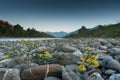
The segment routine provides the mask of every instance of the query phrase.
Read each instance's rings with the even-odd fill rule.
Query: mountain
[[[68,35],[68,33],[66,32],[60,31],[62,32],[45,32],[48,34],[56,37],[60,37],[60,38]]]
[[[118,24],[113,24],[103,25],[99,25],[93,28],[91,28],[89,29],[84,26],[83,26],[79,29],[75,31],[80,31],[76,34],[71,34],[64,37],[69,38],[74,38],[85,37],[89,38],[90,37],[105,38],[113,38],[120,37],[120,23],[116,23]]]
[[[27,30],[24,30],[22,26],[18,24],[14,25],[13,25],[6,21],[2,20],[0,20],[0,37],[54,37],[50,35],[43,32],[40,32],[33,28],[32,29],[28,28]]]
[[[67,35],[78,34],[79,33],[79,29],[77,30],[76,30],[72,32],[71,32]]]

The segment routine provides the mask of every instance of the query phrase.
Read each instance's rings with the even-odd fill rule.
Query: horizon
[[[15,25],[16,24],[20,24],[25,29],[30,28],[34,28],[39,31],[48,32],[61,32],[59,31],[67,32],[71,32],[81,28],[83,26],[85,26],[87,28],[92,28],[97,26],[98,25],[105,25],[118,23],[120,20],[120,8],[119,10],[120,5],[120,1],[118,0],[79,0],[40,0],[18,0],[11,0],[13,1],[7,0],[1,0],[0,3],[0,8],[1,12],[0,15],[0,19],[7,21],[11,24]]]

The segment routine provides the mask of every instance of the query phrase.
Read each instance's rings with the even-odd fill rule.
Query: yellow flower
[[[26,45],[27,44],[23,44],[22,47],[25,47]]]
[[[39,58],[42,58],[43,56],[43,54],[39,54]]]
[[[88,47],[85,48],[86,51],[92,50],[92,48],[88,46]]]
[[[35,44],[34,41],[33,43],[32,41],[31,44],[34,48]]]
[[[16,51],[14,52],[18,54],[20,52],[18,50],[14,50]]]
[[[81,71],[84,71],[82,72],[86,71],[86,69],[85,65],[79,65],[78,69]]]
[[[40,45],[41,44],[44,42],[41,40],[38,41]]]
[[[85,60],[82,56],[80,59],[81,62],[84,62]]]
[[[96,68],[99,66],[99,62],[97,60],[93,60],[92,62]]]
[[[21,38],[20,41],[22,43],[26,42],[25,41],[24,38]]]
[[[89,57],[87,60],[86,58],[86,62],[89,64],[91,64],[91,59]]]
[[[6,55],[5,54],[4,59],[9,59],[9,57],[10,56]]]
[[[96,56],[95,55],[91,55],[92,60],[93,59],[96,59]]]
[[[47,51],[45,53],[44,51],[44,56],[49,57],[52,55]]]

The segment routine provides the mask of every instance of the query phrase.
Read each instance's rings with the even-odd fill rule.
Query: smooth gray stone
[[[4,55],[6,55],[4,53],[0,52],[0,60],[4,59]]]
[[[81,58],[74,55],[71,53],[63,53],[63,56],[64,58],[61,62],[62,65],[65,65],[76,64],[80,59]]]
[[[113,69],[109,69],[105,71],[106,76],[107,75],[110,75],[116,72],[117,71],[111,70]]]
[[[78,57],[82,57],[83,56],[81,51],[78,49],[77,50],[73,52],[73,56],[74,55]]]
[[[113,48],[108,51],[113,55],[117,55],[115,56],[120,55],[120,48]]]
[[[69,64],[71,65],[66,65],[65,67],[66,69],[70,69],[74,71],[78,69],[78,65],[76,64]]]
[[[79,61],[76,63],[80,65],[83,64],[86,66],[88,66],[88,63],[83,62]]]
[[[76,73],[69,69],[67,69],[63,67],[62,74],[62,80],[81,80],[80,76]]]
[[[95,72],[96,73],[91,74],[88,78],[87,80],[104,80],[99,73]]]
[[[106,50],[108,48],[105,46],[100,46],[99,49],[102,50]]]
[[[77,50],[77,48],[66,45],[65,44],[62,48],[63,51],[65,52],[72,53]]]
[[[3,80],[21,80],[19,74],[20,76],[20,71],[17,69],[8,69],[4,75]]]
[[[88,80],[88,74],[89,73],[85,72],[81,75],[81,79],[84,80]]]
[[[40,65],[36,64],[37,63],[30,63],[28,64],[21,64],[14,67],[15,69],[19,69],[21,71],[24,69],[35,67]]]
[[[0,61],[0,66],[1,68],[6,67],[7,67],[8,63],[9,65],[12,59],[6,59],[8,60],[4,60]]]
[[[120,80],[120,74],[112,74],[109,78],[109,80]]]
[[[62,80],[56,77],[47,77],[43,80]]]
[[[0,80],[2,80],[6,71],[9,69],[7,68],[0,68]]]
[[[103,53],[107,53],[107,51],[103,50],[98,50],[100,49],[96,50],[89,51],[89,53],[98,54]]]
[[[120,63],[116,60],[110,57],[104,57],[106,58],[102,61],[106,63],[105,66],[107,68],[115,70],[120,71]]]

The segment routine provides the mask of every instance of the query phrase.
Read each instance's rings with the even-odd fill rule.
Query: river
[[[40,40],[47,40],[58,39],[62,39],[60,38],[24,38],[24,40],[29,40],[33,41]],[[0,41],[18,41],[22,38],[0,38]]]

